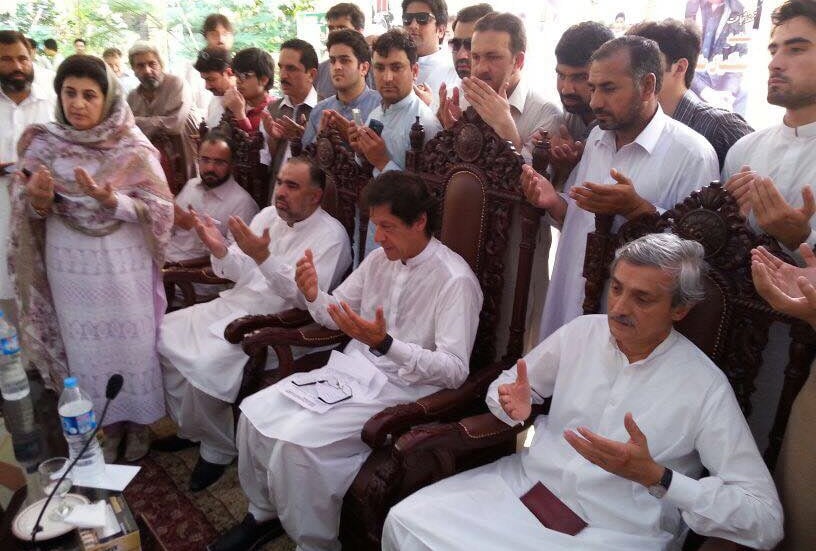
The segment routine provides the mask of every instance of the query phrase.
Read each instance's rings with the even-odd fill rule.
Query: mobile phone
[[[372,118],[369,122],[368,127],[372,130],[380,137],[385,125],[380,121]]]
[[[3,168],[2,175],[13,175],[15,172],[20,171],[26,176],[26,178],[30,177],[32,173],[28,169],[24,168],[20,168],[15,164],[13,163]]]

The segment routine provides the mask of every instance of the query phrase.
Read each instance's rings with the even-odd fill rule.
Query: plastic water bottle
[[[20,359],[20,347],[16,328],[4,318],[4,312],[0,309],[0,392],[4,400],[19,400],[29,395],[30,391],[28,380]]]
[[[69,456],[72,461],[77,456],[96,425],[95,415],[92,402],[88,395],[79,388],[75,377],[69,377],[64,380],[64,389],[59,400],[58,409],[62,424],[63,430],[69,449]],[[104,470],[104,460],[100,445],[95,437],[74,467],[78,473],[90,476],[101,474]]]

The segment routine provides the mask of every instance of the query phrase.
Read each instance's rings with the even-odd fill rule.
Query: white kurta
[[[609,174],[613,167],[631,179],[637,193],[661,211],[672,208],[695,190],[707,185],[719,177],[718,162],[714,149],[703,137],[684,125],[667,117],[659,107],[654,117],[633,142],[616,149],[614,132],[595,127],[587,140],[583,157],[566,182],[564,197],[568,204],[543,313],[540,341],[582,313],[585,281],[582,275],[587,234],[595,230],[595,215],[580,208],[566,194],[572,186],[590,182],[601,184],[614,184],[615,180]],[[622,217],[617,217],[616,227],[623,222]]]
[[[258,207],[253,198],[232,177],[215,188],[210,188],[201,182],[201,178],[194,178],[188,181],[175,198],[175,203],[184,210],[188,210],[190,206],[200,214],[205,214],[218,222],[218,228],[224,237],[228,237],[228,223],[230,216],[236,215],[248,224],[259,211]],[[195,229],[186,230],[175,225],[166,252],[167,261],[175,262],[208,256],[209,251],[198,236]]]
[[[18,105],[9,99],[4,92],[0,89],[0,163],[17,162],[17,143],[22,132],[31,124],[50,122],[54,120],[56,95],[51,88],[50,93],[39,87],[33,87],[30,95]],[[6,257],[7,245],[10,229],[9,225],[11,217],[8,187],[11,183],[11,176],[0,176],[0,300],[12,299],[12,290],[8,275],[8,266]]]
[[[630,364],[610,334],[606,315],[582,316],[563,327],[526,356],[534,403],[543,403],[543,397],[553,396],[549,414],[535,420],[535,434],[530,448],[489,465],[456,476],[418,492],[391,509],[384,535],[384,549],[594,549],[641,550],[668,549],[683,533],[684,523],[700,534],[724,538],[756,548],[769,549],[782,538],[782,510],[773,481],[757,449],[726,376],[683,335],[674,331],[645,359]],[[583,458],[565,439],[562,432],[584,426],[606,438],[622,442],[629,441],[623,418],[630,411],[647,439],[650,452],[656,462],[675,471],[668,491],[662,500],[652,497],[645,487],[607,472]],[[539,480],[589,525],[574,538],[543,527],[518,499]],[[486,403],[495,415],[510,425],[515,424],[498,405],[498,385],[515,381],[516,367],[504,372],[490,387]],[[704,467],[711,475],[699,478]]]
[[[260,266],[242,252],[236,244],[231,245],[226,256],[221,259],[211,257],[214,274],[235,282],[235,287],[221,293],[218,299],[167,314],[159,333],[159,352],[196,388],[209,395],[229,403],[236,399],[247,358],[239,344],[229,344],[222,335],[228,322],[248,314],[269,314],[292,308],[305,308],[306,304],[294,281],[295,264],[302,256],[306,248],[311,248],[322,289],[328,290],[341,279],[351,262],[350,248],[345,230],[338,221],[319,208],[308,218],[291,227],[279,217],[274,207],[267,207],[252,220],[250,227],[254,233],[260,234],[268,227],[270,231],[270,257]]]
[[[379,358],[370,353],[368,345],[353,339],[344,350],[360,352],[385,374],[388,380],[380,394],[371,401],[359,402],[352,399],[337,405],[323,415],[302,408],[279,392],[278,386],[290,384],[288,378],[246,399],[241,404],[243,416],[239,426],[239,471],[242,485],[251,502],[250,510],[257,518],[279,516],[287,532],[303,550],[340,548],[337,536],[342,498],[371,449],[360,438],[361,427],[374,414],[389,406],[413,401],[443,388],[456,388],[466,380],[483,297],[477,280],[466,261],[433,238],[419,255],[405,262],[389,261],[381,249],[372,252],[350,276],[330,295],[323,293],[308,308],[318,322],[328,327],[336,327],[326,311],[327,304],[345,301],[365,319],[374,319],[376,308],[382,305],[387,323],[387,329],[394,341],[387,355]],[[255,450],[271,450],[259,456]]]
[[[816,192],[816,122],[796,128],[781,124],[746,135],[734,144],[727,154],[722,173],[722,181],[725,182],[744,165],[748,165],[761,176],[772,178],[777,188],[787,202],[797,209],[803,205],[801,189],[808,184]],[[764,448],[768,440],[768,435],[772,427],[783,382],[783,371],[789,360],[789,328],[781,323],[771,325],[769,341],[763,354],[763,366],[760,370],[756,382],[756,390],[752,397],[754,413],[749,420],[760,448]],[[811,232],[806,242],[811,248],[816,246],[816,216],[810,219]],[[762,231],[757,225],[755,215],[751,212],[747,220],[756,231]]]
[[[801,192],[804,186],[811,186],[816,191],[816,127],[816,122],[795,128],[782,124],[748,134],[736,142],[728,152],[722,171],[722,181],[725,182],[743,166],[747,165],[761,176],[771,178],[787,202],[795,208],[801,207],[803,203]],[[812,230],[807,242],[811,247],[816,246],[816,217],[812,217],[810,221]],[[752,211],[749,216],[749,223],[758,230],[755,216]]]

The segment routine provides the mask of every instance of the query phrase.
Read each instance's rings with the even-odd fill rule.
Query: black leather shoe
[[[258,523],[249,512],[241,522],[231,528],[214,542],[207,546],[207,551],[254,551],[267,542],[284,534],[284,530],[278,518]]]
[[[192,492],[198,492],[208,487],[219,479],[224,472],[227,466],[208,462],[199,456],[191,476],[189,488]]]
[[[196,446],[199,443],[182,438],[176,435],[170,436],[155,440],[151,444],[151,449],[162,452],[176,452]]]

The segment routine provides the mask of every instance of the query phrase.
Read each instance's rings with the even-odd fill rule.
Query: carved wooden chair
[[[158,149],[160,156],[160,163],[165,174],[170,190],[174,196],[178,193],[187,181],[187,169],[183,153],[182,137],[179,135],[171,135],[162,130],[158,130],[150,139],[151,143]]]
[[[275,341],[280,330],[290,330],[298,332],[298,336],[323,346],[345,344],[348,339],[341,333],[327,330],[315,324],[307,310],[293,309],[268,315],[251,315],[240,318],[230,323],[225,330],[225,339],[234,344],[240,343],[249,356],[236,405],[245,397],[275,382],[293,363],[290,346]],[[358,203],[361,192],[371,178],[371,166],[358,166],[354,153],[336,130],[329,128],[320,133],[316,141],[305,150],[317,163],[326,174],[326,188],[323,195],[322,207],[342,223],[347,232],[350,242],[353,241]],[[322,366],[328,358],[328,353],[317,353],[300,361],[301,370]],[[277,354],[282,368],[274,371],[264,371],[270,346]]]
[[[668,231],[703,244],[710,269],[705,278],[706,300],[698,304],[676,328],[705,352],[728,376],[741,407],[748,417],[751,410],[750,398],[772,321],[781,321],[791,325],[791,364],[785,369],[785,382],[765,459],[772,471],[777,457],[792,403],[808,376],[810,363],[816,351],[816,335],[804,324],[773,311],[754,290],[750,270],[750,250],[762,244],[780,257],[790,261],[774,239],[754,233],[743,219],[735,202],[717,182],[696,192],[661,216],[653,215],[626,222],[616,234],[612,230],[613,219],[608,216],[596,216],[596,230],[588,235],[583,274],[586,280],[583,310],[585,314],[599,313],[614,251],[625,243],[649,233]],[[434,474],[422,480],[426,485],[493,460],[484,451],[503,447],[507,454],[515,451],[516,435],[531,425],[536,416],[546,411],[547,404],[532,415],[523,426],[509,427],[488,412],[453,423],[418,427],[400,437],[393,446],[394,460],[412,470],[418,465]],[[737,549],[736,544],[722,540],[708,540],[702,549]],[[686,549],[697,549],[703,539],[692,532],[686,540]]]
[[[236,182],[249,192],[258,205],[263,206],[268,204],[268,184],[265,167],[260,162],[260,148],[266,145],[260,132],[249,134],[236,126],[235,121],[230,113],[225,113],[218,128],[222,130],[232,142],[234,160],[233,173]],[[231,281],[216,276],[211,269],[209,256],[176,263],[168,263],[163,267],[162,272],[167,296],[171,297],[177,288],[181,294],[181,305],[168,304],[168,311],[208,301],[217,297],[217,293],[203,294],[197,292],[197,285],[231,285]],[[198,136],[205,137],[209,130],[203,120],[199,125]],[[180,191],[180,187],[174,191],[174,195]]]
[[[456,126],[439,134],[423,146],[424,130],[418,122],[411,130],[411,148],[406,157],[407,169],[420,174],[442,202],[443,222],[438,237],[470,263],[482,286],[484,302],[470,366],[472,374],[460,389],[440,391],[417,402],[389,408],[371,418],[363,428],[362,439],[374,449],[344,499],[340,536],[344,547],[351,549],[378,549],[383,522],[390,507],[416,488],[416,483],[393,458],[391,442],[418,423],[457,419],[478,409],[487,386],[498,372],[521,356],[527,301],[539,214],[524,203],[519,181],[522,160],[510,144],[500,138],[470,109]],[[291,347],[346,343],[347,336],[313,324],[295,329],[285,327],[267,328],[247,334],[242,343],[250,357],[263,357],[270,346],[278,356],[280,367],[273,379],[282,378],[293,372],[309,370],[325,364],[327,355],[312,355],[292,361]],[[497,363],[496,337],[499,327],[499,301],[503,285],[511,212],[514,207],[521,208],[522,241],[519,247],[514,306],[511,319],[502,321],[510,325],[510,340],[502,361]],[[323,139],[318,139],[316,150],[321,165],[338,162],[352,172],[358,169],[350,150],[332,147]],[[340,210],[340,218],[353,220],[360,179],[334,172],[335,177],[353,181],[338,183],[338,195],[351,197]],[[365,243],[367,217],[361,210],[358,243]],[[253,379],[271,383],[269,375],[245,376],[245,382]],[[228,326],[226,338],[239,336],[229,334],[232,328]]]

